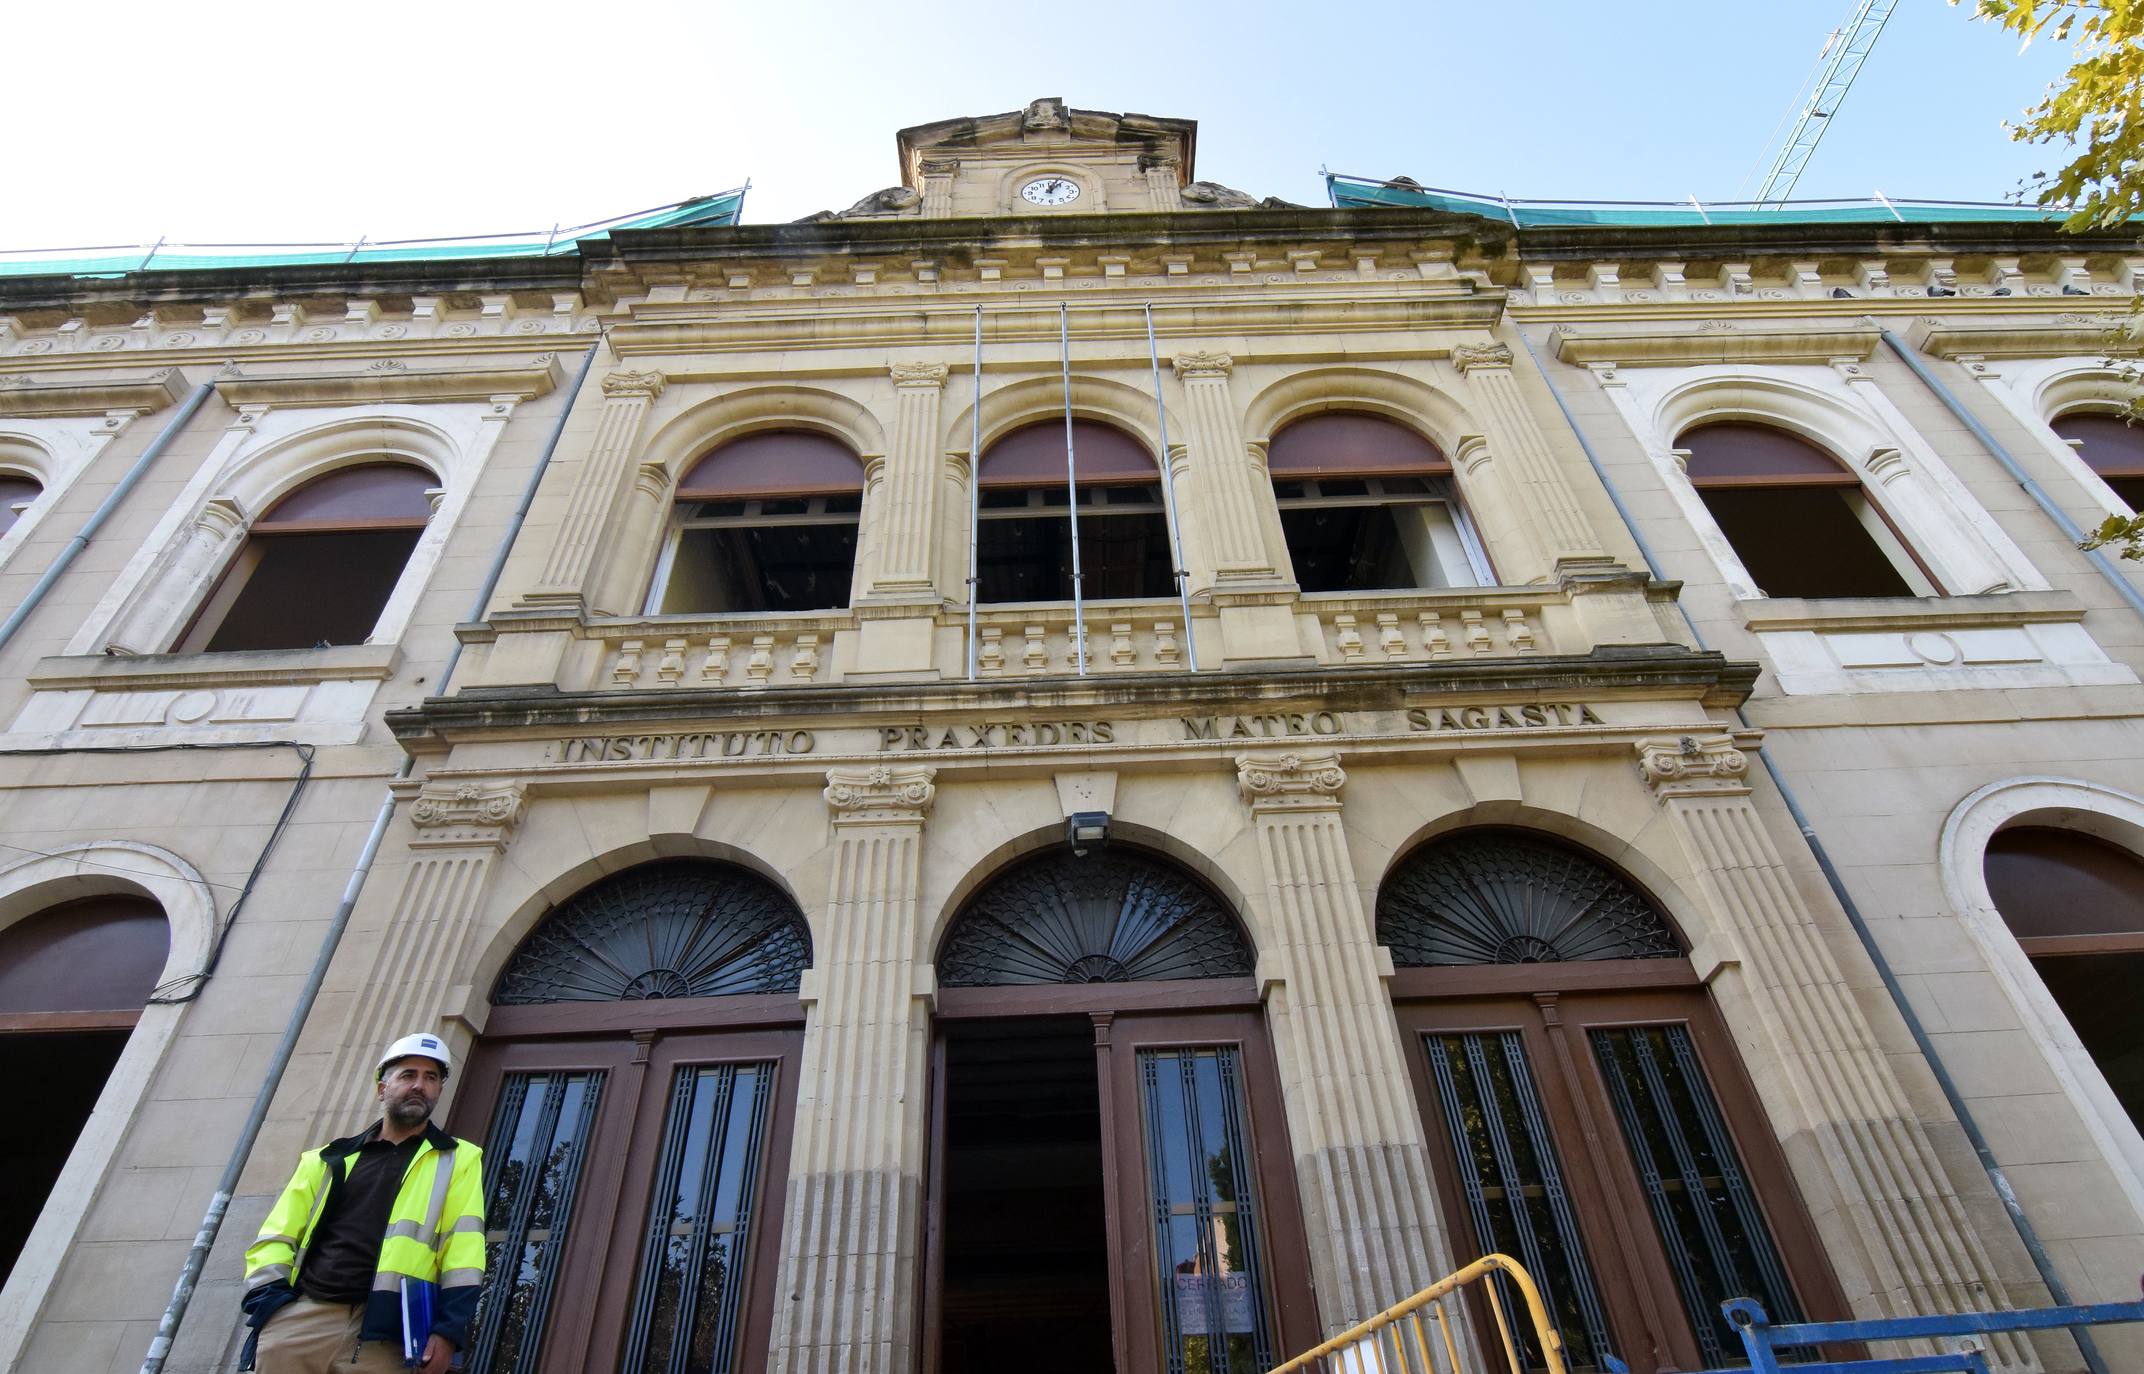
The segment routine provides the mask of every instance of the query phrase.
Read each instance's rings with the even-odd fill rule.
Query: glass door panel
[[[1259,1207],[1246,1153],[1238,1051],[1226,1045],[1138,1051],[1142,1120],[1157,1259],[1164,1365],[1170,1374],[1254,1374],[1277,1363],[1261,1272]]]
[[[1624,1143],[1629,1152],[1685,1311],[1690,1318],[1707,1367],[1742,1363],[1742,1343],[1720,1313],[1720,1303],[1732,1297],[1756,1297],[1777,1322],[1802,1321],[1801,1309],[1686,1026],[1671,1024],[1592,1029],[1589,1036]]]
[[[1563,1337],[1570,1365],[1595,1368],[1612,1348],[1605,1315],[1528,1058],[1518,1031],[1423,1036],[1441,1115],[1451,1141],[1470,1220],[1484,1248],[1517,1257],[1534,1278]],[[1530,1367],[1545,1364],[1529,1325],[1520,1322],[1514,1334]],[[1520,1311],[1516,1293],[1503,1284],[1505,1311]]]
[[[738,1329],[744,1286],[744,1252],[764,1147],[773,1064],[680,1065],[673,1073],[653,1201],[646,1224],[624,1366],[628,1374],[726,1374],[737,1363]]]
[[[475,1318],[468,1368],[493,1374],[522,1374],[535,1368],[574,1211],[586,1150],[607,1075],[599,1069],[507,1073],[484,1147],[489,1186],[486,1204],[486,1283]]]

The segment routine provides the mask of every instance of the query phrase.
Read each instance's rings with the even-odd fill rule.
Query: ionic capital
[[[933,767],[911,765],[899,767],[884,765],[836,768],[828,770],[828,784],[823,793],[836,825],[920,824],[931,808],[935,794]]]
[[[234,533],[242,531],[248,525],[245,511],[235,499],[228,497],[215,497],[206,502],[194,521],[195,527],[219,542]]]
[[[1336,752],[1315,753],[1243,754],[1236,757],[1239,791],[1254,814],[1286,810],[1336,810],[1340,805],[1339,793],[1347,780]]]
[[[1451,363],[1463,376],[1478,368],[1509,369],[1513,362],[1513,352],[1507,345],[1492,342],[1484,344],[1457,344],[1451,350]]]
[[[948,378],[949,368],[946,364],[913,362],[891,364],[889,370],[890,376],[897,388],[920,388],[937,389],[942,388]]]
[[[1636,743],[1641,774],[1654,794],[1664,801],[1673,797],[1746,795],[1749,789],[1746,779],[1750,761],[1729,735],[1700,735],[1641,739]]]
[[[1224,379],[1230,375],[1234,361],[1232,355],[1224,352],[1210,352],[1190,351],[1175,355],[1172,360],[1174,369],[1180,379]]]
[[[602,381],[602,389],[605,396],[613,399],[639,398],[651,401],[659,398],[665,388],[667,379],[660,370],[650,369],[643,371],[618,371],[607,374]]]
[[[423,788],[409,810],[409,819],[419,833],[412,846],[422,848],[488,846],[503,850],[526,813],[526,785],[516,782],[487,786],[471,783]]]

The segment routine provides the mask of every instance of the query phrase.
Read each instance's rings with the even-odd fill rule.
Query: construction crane
[[[1836,114],[1898,0],[1858,0],[1846,23],[1831,32],[1818,59],[1812,84],[1804,87],[1809,93],[1753,199],[1759,208],[1777,207],[1787,201],[1821,138]]]

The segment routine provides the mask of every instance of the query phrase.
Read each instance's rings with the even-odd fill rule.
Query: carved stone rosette
[[[514,782],[485,786],[469,783],[423,789],[409,809],[409,820],[418,833],[411,843],[413,848],[487,846],[503,851],[527,811],[526,784]]]
[[[935,363],[908,362],[892,364],[889,369],[890,377],[897,387],[918,387],[939,388],[944,385],[949,374],[948,365]]]
[[[667,380],[662,371],[652,369],[643,371],[618,371],[607,374],[602,381],[603,395],[614,398],[642,397],[652,401],[659,398],[665,388]]]
[[[935,794],[934,779],[935,769],[924,766],[879,766],[830,769],[824,795],[835,825],[919,824],[930,810]]]
[[[1747,794],[1749,759],[1727,735],[1705,736],[1687,735],[1671,738],[1649,738],[1637,742],[1640,773],[1659,799],[1684,796],[1727,796]]]
[[[1279,810],[1314,810],[1337,809],[1340,804],[1339,794],[1347,779],[1336,752],[1317,754],[1246,754],[1236,757],[1239,791],[1254,813]]]
[[[1504,344],[1494,342],[1485,344],[1459,344],[1452,347],[1451,358],[1454,367],[1464,376],[1477,368],[1510,368],[1513,363],[1513,351]]]
[[[1177,374],[1181,379],[1208,378],[1225,378],[1230,374],[1234,361],[1232,355],[1224,352],[1189,351],[1175,355],[1171,362]]]

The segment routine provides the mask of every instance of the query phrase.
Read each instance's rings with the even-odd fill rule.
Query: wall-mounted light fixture
[[[1107,843],[1110,827],[1110,814],[1104,811],[1080,811],[1068,816],[1066,822],[1066,840],[1076,856],[1084,856],[1090,848],[1097,848]]]

